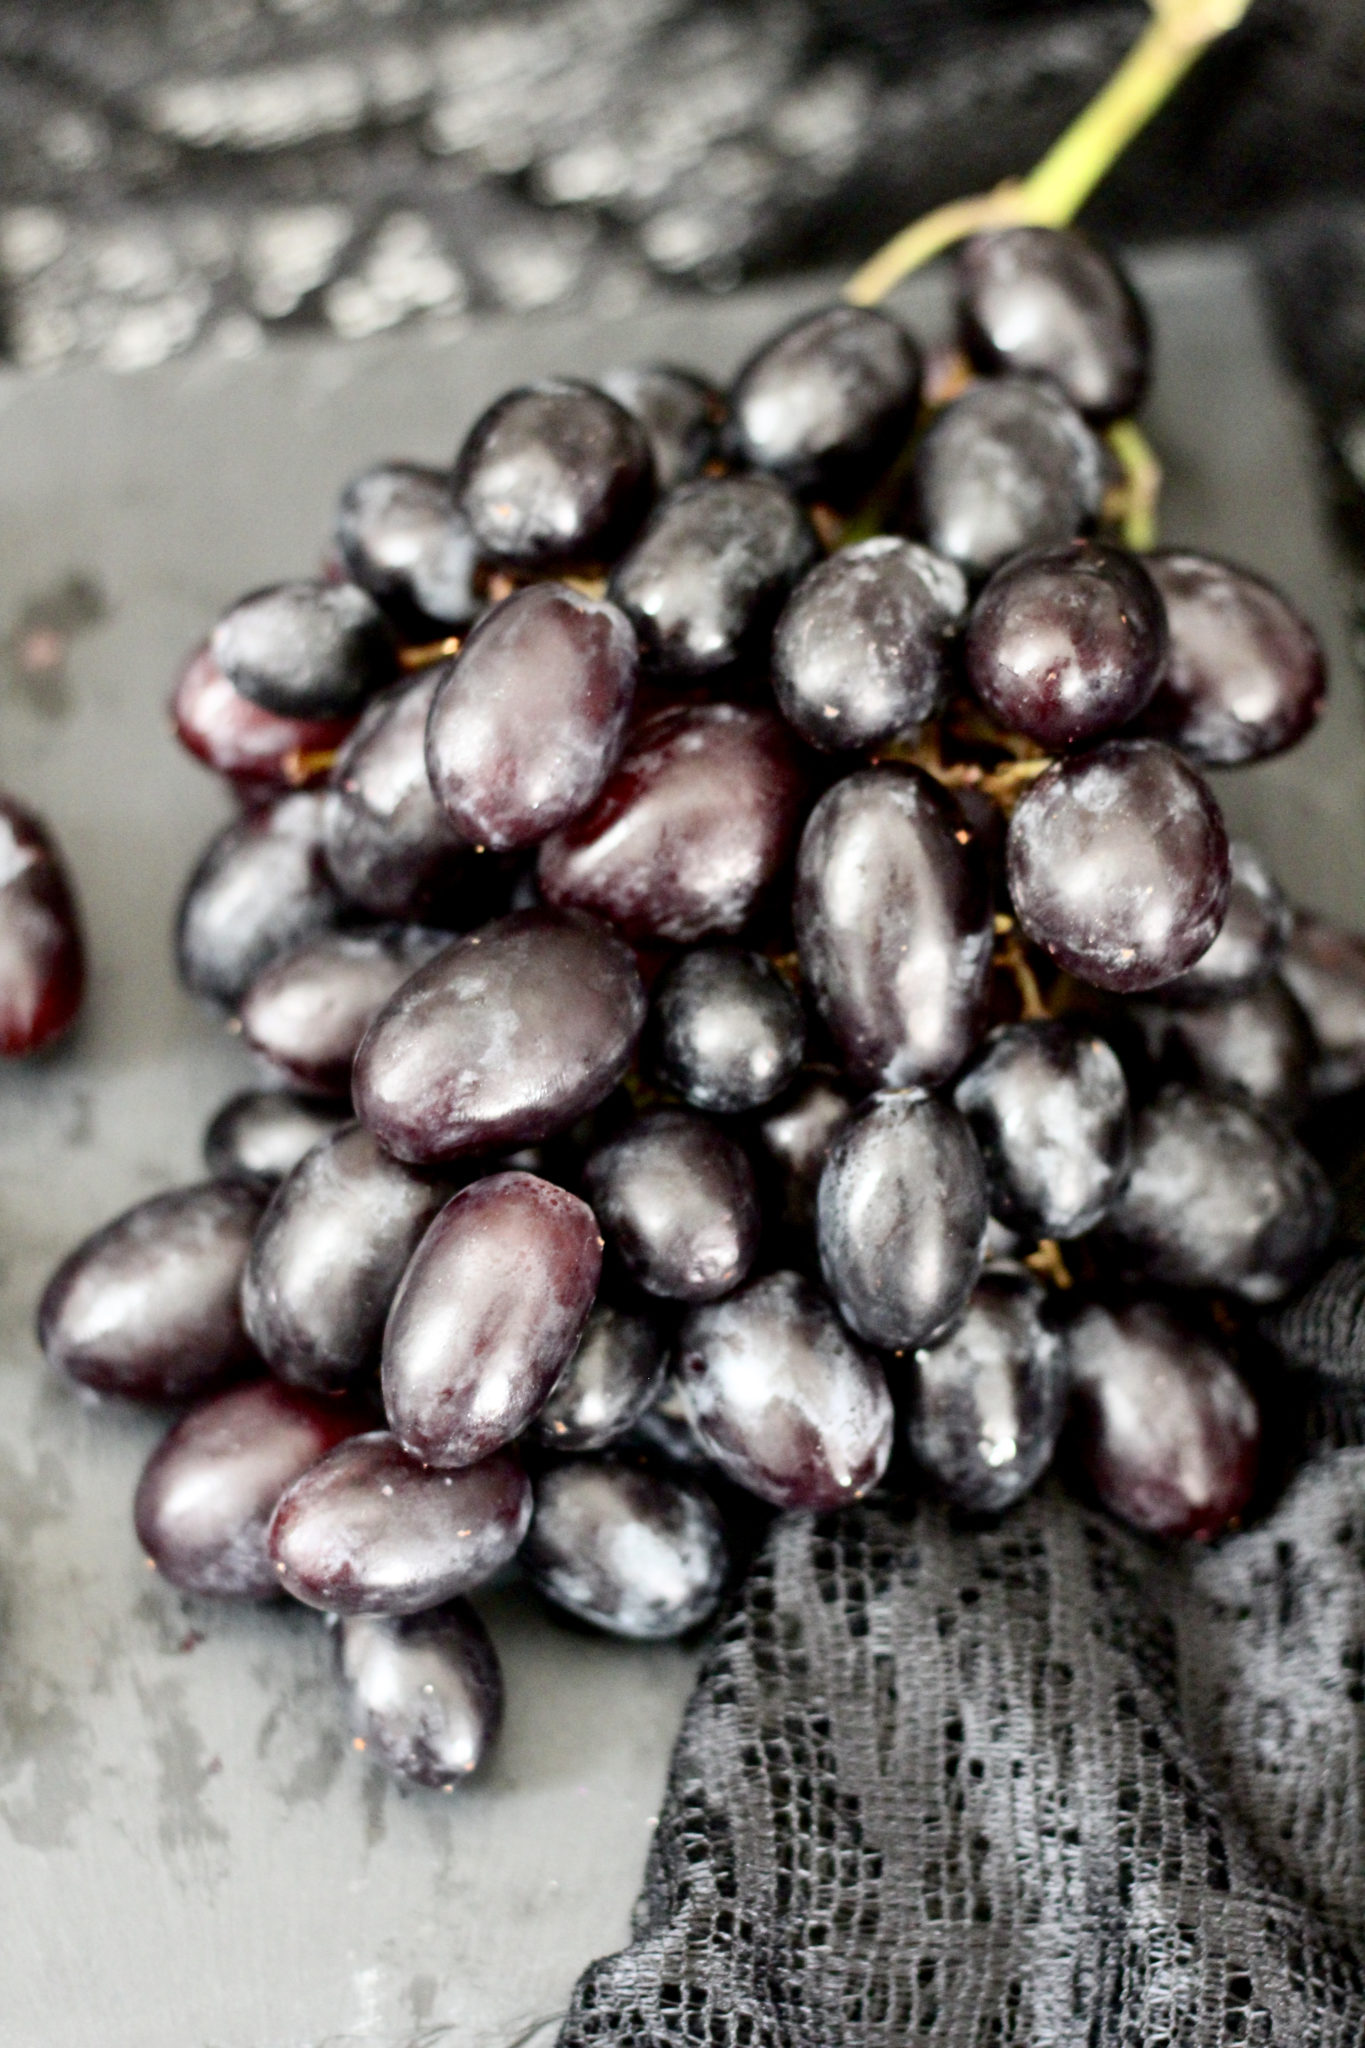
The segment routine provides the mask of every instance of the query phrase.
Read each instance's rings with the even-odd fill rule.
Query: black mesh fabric
[[[1365,2041],[1365,1377],[1365,1255],[1351,1254],[1281,1319],[1307,1440],[1275,1507],[1254,1526],[1210,1549],[1162,1553],[1080,1506],[1053,1483],[994,1527],[967,1528],[933,1505],[778,1519],[716,1637],[684,1724],[630,1947],[584,1975],[561,2036],[561,2048],[891,2048],[921,2042],[964,2048],[1355,2048]]]

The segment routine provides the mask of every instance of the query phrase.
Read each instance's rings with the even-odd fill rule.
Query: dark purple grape
[[[680,1636],[707,1618],[717,1606],[729,1564],[722,1525],[709,1496],[680,1476],[668,1477],[599,1459],[581,1459],[551,1468],[538,1482],[532,1527],[521,1552],[521,1562],[535,1585],[553,1603],[598,1628],[632,1639],[657,1640]]]
[[[1317,1053],[1311,1079],[1314,1094],[1324,1096],[1341,1095],[1365,1083],[1365,941],[1321,918],[1303,912],[1296,917],[1280,966],[1284,981],[1306,1015],[1316,1043]]]
[[[1024,554],[998,569],[977,599],[966,631],[966,675],[977,698],[1007,731],[1023,733],[1050,750],[1074,747],[1127,723],[1140,713],[1157,687],[1167,653],[1167,630],[1161,598],[1138,557],[1118,547],[1093,541],[1074,541]]]
[[[514,913],[457,941],[407,982],[373,1023],[355,1058],[353,1090],[357,1113],[388,1150],[404,1160],[426,1162],[540,1139],[566,1127],[606,1097],[626,1069],[643,1021],[646,1000],[631,952],[604,927],[587,918],[531,909]]]
[[[447,1467],[471,1466],[514,1438],[542,1407],[579,1340],[594,1298],[601,1266],[602,1243],[592,1211],[578,1198],[527,1173],[505,1171],[474,1183],[452,1198],[427,1231],[403,1278],[383,1336],[383,1392],[388,1423],[405,1448],[429,1464]]]
[[[238,1020],[248,1045],[290,1086],[327,1096],[347,1097],[354,1054],[374,1017],[401,985],[449,941],[449,934],[401,925],[390,925],[363,932],[326,932],[276,957],[255,977],[238,1007]]]
[[[647,512],[654,490],[653,467],[646,435],[633,415],[599,389],[572,380],[552,379],[505,393],[475,423],[456,458],[454,496],[484,560],[535,571],[611,561],[630,540]]]
[[[829,1511],[861,1497],[882,1478],[892,1450],[894,1414],[882,1367],[847,1334],[823,1295],[793,1272],[777,1272],[744,1288],[728,1300],[690,1313],[683,1327],[679,1357],[681,1383],[690,1418],[702,1444],[727,1477],[752,1494],[781,1508]]]
[[[679,487],[663,499],[637,543],[612,572],[607,593],[629,616],[648,660],[662,673],[681,676],[706,676],[747,659],[760,659],[785,599],[821,553],[815,532],[795,498],[773,478],[751,476],[701,480]]]
[[[342,1440],[366,1426],[364,1414],[342,1402],[322,1400],[263,1379],[228,1391],[195,1406],[174,1426],[152,1454],[141,1476],[134,1500],[134,1524],[143,1549],[169,1583],[192,1594],[257,1599],[277,1594],[279,1579],[267,1548],[267,1530],[281,1493]]]
[[[267,1193],[285,1177],[313,1147],[335,1133],[351,1116],[350,1107],[297,1096],[278,1090],[252,1090],[231,1097],[214,1116],[204,1134],[204,1158],[212,1175],[241,1180]]]
[[[853,1112],[853,1096],[848,1084],[822,1072],[803,1077],[788,1095],[764,1116],[758,1126],[758,1136],[777,1173],[780,1185],[782,1220],[795,1229],[804,1230],[813,1225],[818,1182],[835,1135]]]
[[[1150,335],[1141,302],[1115,259],[1076,230],[1021,225],[975,235],[962,246],[956,260],[956,297],[959,331],[970,357],[985,370],[1036,373],[1052,377],[1079,411],[1101,424],[1133,412],[1144,394],[1149,371]]]
[[[1192,1089],[1170,1085],[1135,1119],[1130,1180],[1106,1220],[1129,1270],[1154,1282],[1175,1287],[1228,1290],[1260,1305],[1277,1300],[1309,1276],[1329,1241],[1333,1211],[1332,1195],[1321,1169],[1294,1137],[1241,1104]]]
[[[638,727],[620,763],[590,810],[543,842],[537,872],[542,892],[550,903],[587,910],[612,921],[627,937],[689,943],[712,932],[738,932],[781,870],[795,837],[804,785],[794,749],[780,720],[771,712],[714,704],[665,710]]]
[[[1165,676],[1142,717],[1141,729],[1169,742],[1197,762],[1226,767],[1264,758],[1296,745],[1318,719],[1326,694],[1326,669],[1323,651],[1310,625],[1274,588],[1248,571],[1190,551],[1162,551],[1144,558],[1165,604],[1171,643]]]
[[[854,1078],[870,1086],[898,1087],[942,1081],[959,1067],[980,1035],[994,940],[986,866],[952,796],[919,768],[889,765],[849,775],[826,792],[811,814],[800,845],[794,913],[802,975]]]
[[[992,1213],[1008,1226],[1030,1236],[1065,1240],[1083,1235],[1099,1223],[1123,1186],[1129,1167],[1130,1121],[1128,1089],[1121,1065],[1112,1048],[1093,1032],[1058,1021],[1031,1021],[998,1028],[954,1091],[954,1102],[970,1123],[987,1168]]]
[[[345,1688],[354,1742],[389,1770],[414,1783],[448,1793],[478,1770],[496,1739],[504,1710],[501,1672],[491,1641],[473,1609],[462,1600],[427,1613],[401,1618],[357,1616],[343,1618],[338,1635],[338,1664]]]
[[[723,395],[692,372],[669,366],[651,365],[610,369],[597,380],[603,390],[637,419],[650,446],[659,491],[668,491],[697,477],[719,453],[720,430],[728,413]]]
[[[853,506],[898,456],[915,422],[921,381],[921,358],[917,345],[893,317],[873,309],[840,304],[801,316],[760,346],[739,372],[732,390],[730,433],[734,451],[744,464],[776,475],[795,491],[840,507]]]
[[[807,742],[824,751],[869,749],[914,732],[935,712],[950,686],[952,640],[967,608],[967,585],[957,565],[915,543],[884,534],[844,548],[804,576],[780,615],[773,646],[773,686],[781,711]]]
[[[409,463],[385,461],[352,478],[340,496],[335,533],[338,552],[350,576],[378,602],[403,638],[419,642],[434,640],[466,625],[479,609],[473,583],[477,554],[468,523],[455,507],[449,474]]]
[[[85,988],[84,952],[72,888],[54,841],[36,816],[6,796],[0,795],[0,1058],[26,1057],[51,1043],[73,1025]]]
[[[1231,886],[1227,839],[1219,808],[1202,778],[1171,749],[1152,741],[1115,740],[1055,764],[1024,793],[1011,820],[1007,848],[1008,883],[1019,923],[1067,971],[1096,986],[1127,995],[1156,987],[1187,970],[1209,948],[1222,923]]]
[[[651,1295],[686,1301],[715,1300],[742,1282],[756,1253],[761,1219],[752,1170],[742,1149],[717,1126],[687,1111],[661,1110],[643,1117],[591,1155],[583,1171],[584,1187],[606,1238],[638,1283]]]
[[[1161,988],[1162,1003],[1193,1003],[1247,994],[1276,970],[1294,920],[1286,898],[1254,848],[1241,841],[1231,841],[1229,849],[1231,884],[1227,910],[1217,937],[1190,969]]]
[[[680,1468],[703,1477],[710,1466],[710,1459],[690,1420],[680,1383],[670,1370],[652,1404],[644,1410],[623,1446],[628,1451],[641,1450],[649,1461],[662,1459],[669,1469]]]
[[[450,1186],[419,1176],[388,1157],[368,1132],[351,1123],[309,1152],[275,1191],[256,1234],[241,1287],[246,1330],[278,1379],[325,1394],[344,1388],[378,1363],[385,1321],[400,1280],[427,1227],[450,1194]]]
[[[868,1343],[899,1351],[935,1340],[962,1312],[979,1272],[988,1213],[985,1169],[966,1121],[951,1105],[917,1091],[875,1096],[835,1135],[819,1184],[817,1212],[820,1259],[825,1280],[846,1323]]]
[[[1140,1302],[1118,1309],[1091,1305],[1070,1325],[1068,1345],[1081,1454],[1100,1501],[1112,1513],[1148,1535],[1207,1539],[1222,1533],[1244,1510],[1254,1485],[1260,1430],[1256,1403],[1222,1352],[1155,1303]]]
[[[1043,380],[1009,376],[975,384],[934,419],[917,450],[911,481],[911,509],[916,528],[935,551],[956,561],[973,577],[983,577],[1022,549],[1063,544],[1093,522],[1101,506],[1105,472],[1104,453],[1096,437],[1061,393]]]
[[[1024,1271],[986,1270],[976,1285],[962,1320],[949,1336],[916,1352],[914,1390],[907,1423],[909,1443],[920,1466],[948,1501],[970,1514],[999,1514],[1031,1490],[1051,1461],[1066,1412],[1067,1364],[1063,1343],[1044,1319],[1044,1290]]]
[[[1268,1114],[1295,1122],[1307,1109],[1315,1049],[1312,1032],[1302,1010],[1279,977],[1272,977],[1245,994],[1171,1010],[1143,1004],[1141,1020],[1152,1057],[1159,1070],[1173,1078],[1191,1079],[1214,1092],[1240,1096]]]
[[[397,653],[391,629],[372,597],[355,583],[300,580],[249,593],[230,608],[214,628],[210,642],[211,655],[226,679],[245,697],[278,716],[306,720],[343,718],[357,714],[369,698],[394,678]]]
[[[792,988],[762,955],[714,945],[692,949],[665,971],[652,994],[657,1071],[665,1084],[695,1108],[722,1113],[737,1113],[771,1101],[796,1074],[804,1053],[805,1029],[800,1002]]]
[[[427,719],[442,669],[438,664],[385,691],[371,704],[335,762],[323,814],[324,851],[328,868],[346,899],[375,914],[407,920],[424,918],[459,928],[482,920],[465,909],[471,894],[471,855],[435,801],[424,760]]]
[[[180,900],[176,933],[176,956],[181,979],[190,990],[234,1007],[259,972],[280,952],[338,924],[344,908],[326,868],[322,854],[323,795],[302,791],[229,824],[210,843],[190,877]]]
[[[238,1306],[241,1279],[264,1200],[262,1193],[238,1181],[214,1181],[172,1191],[139,1203],[90,1236],[65,1259],[47,1285],[38,1310],[38,1338],[49,1363],[82,1384],[102,1392],[156,1400],[190,1398],[247,1370],[254,1358]]]
[[[190,753],[211,768],[252,790],[301,788],[324,777],[334,755],[352,728],[351,718],[313,720],[284,717],[263,709],[237,690],[220,669],[206,644],[195,650],[181,671],[171,699],[171,714],[177,739]]]
[[[630,1429],[660,1390],[666,1367],[666,1353],[657,1330],[645,1317],[625,1312],[600,1300],[590,1315],[577,1347],[532,1426],[535,1434],[544,1443],[565,1453],[598,1450]]]
[[[444,667],[431,708],[426,735],[426,763],[432,790],[458,836],[470,843],[504,850],[531,844],[588,808],[620,754],[636,682],[638,651],[634,631],[620,610],[556,583],[540,583],[515,592],[478,621],[457,657]]]
[[[280,1499],[270,1525],[267,1544],[282,1588],[306,1604],[334,1613],[402,1615],[428,1610],[484,1583],[514,1556],[529,1526],[533,1504],[530,1483],[514,1455],[504,1451],[460,1472],[444,1472],[419,1463],[387,1432],[374,1432],[344,1441],[289,1486]]]

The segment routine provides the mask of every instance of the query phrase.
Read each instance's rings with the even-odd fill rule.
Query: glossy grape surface
[[[1064,1345],[1044,1319],[1044,1289],[1023,1271],[986,1271],[978,1281],[961,1322],[945,1339],[915,1352],[914,1390],[908,1417],[908,1438],[918,1464],[952,1505],[973,1514],[1000,1514],[1032,1488],[1050,1463],[1066,1413],[1068,1371]]]
[[[1173,1078],[1192,1079],[1214,1092],[1238,1095],[1268,1114],[1295,1121],[1307,1110],[1315,1049],[1312,1032],[1301,1009],[1280,978],[1272,977],[1244,994],[1175,1009],[1156,1008],[1143,1022],[1159,1069]]]
[[[633,628],[618,609],[555,583],[540,583],[516,592],[483,616],[443,672],[432,702],[426,736],[426,763],[432,791],[458,836],[469,844],[506,849],[532,844],[589,806],[620,754],[636,681],[638,650]]]
[[[1245,842],[1233,840],[1229,848],[1231,884],[1227,908],[1220,930],[1207,951],[1182,975],[1161,987],[1162,1002],[1199,1003],[1207,1000],[1246,994],[1274,972],[1286,945],[1293,919],[1289,903],[1257,852]]]
[[[668,1359],[661,1334],[647,1318],[599,1301],[590,1315],[576,1349],[559,1376],[532,1429],[540,1442],[563,1452],[599,1450],[629,1430],[661,1391]]]
[[[685,1301],[713,1300],[732,1290],[745,1276],[756,1252],[761,1218],[752,1170],[742,1149],[716,1125],[690,1112],[662,1109],[640,1119],[591,1155],[584,1169],[584,1187],[606,1238],[638,1283],[650,1294]]]
[[[451,1192],[449,1186],[416,1174],[385,1155],[369,1133],[351,1123],[309,1152],[274,1192],[253,1242],[242,1285],[243,1314],[252,1340],[279,1379],[323,1393],[344,1388],[378,1363],[385,1322],[400,1280],[428,1225]]]
[[[579,1340],[593,1302],[601,1266],[602,1244],[593,1212],[580,1199],[530,1174],[515,1171],[491,1175],[462,1190],[437,1216],[413,1257],[392,1306],[384,1336],[382,1382],[388,1424],[405,1448],[429,1464],[451,1467],[471,1466],[514,1438],[542,1407]]]
[[[799,1080],[786,1097],[774,1105],[758,1124],[758,1136],[778,1179],[782,1221],[800,1231],[813,1225],[817,1185],[834,1136],[851,1115],[856,1097],[849,1084],[820,1072]]]
[[[1302,913],[1295,917],[1281,964],[1283,978],[1308,1019],[1318,1049],[1311,1082],[1316,1094],[1328,1096],[1349,1091],[1365,1082],[1365,941],[1321,918]]]
[[[336,719],[356,715],[373,694],[394,678],[396,651],[391,629],[371,596],[354,583],[298,580],[248,594],[222,615],[210,638],[210,655],[228,681],[243,695],[266,710],[291,719]]]
[[[958,320],[962,340],[973,360],[987,370],[1040,373],[1051,378],[1086,417],[1103,423],[1134,412],[1146,388],[1151,343],[1143,309],[1127,278],[1111,257],[1077,230],[1020,225],[975,235],[958,251],[955,279]]]
[[[503,1714],[503,1684],[493,1645],[473,1609],[461,1599],[445,1607],[407,1618],[347,1617],[340,1624],[337,1661],[346,1692],[354,1740],[387,1769],[416,1784],[449,1793],[478,1769],[495,1741]]]
[[[1082,1456],[1101,1503],[1123,1520],[1151,1536],[1208,1538],[1221,1533],[1244,1509],[1254,1484],[1260,1423],[1254,1401],[1223,1353],[1155,1304],[1140,1302],[1124,1308],[1088,1307],[1070,1326],[1068,1342]]]
[[[607,371],[597,380],[603,390],[639,421],[650,448],[658,487],[663,493],[697,477],[718,454],[720,434],[727,412],[725,400],[717,390],[692,372],[665,365],[627,366]]]
[[[72,888],[54,841],[36,816],[6,796],[0,795],[0,1058],[24,1057],[50,1044],[71,1026],[80,1007],[85,985],[84,951]]]
[[[920,769],[890,764],[846,777],[826,792],[811,814],[800,845],[794,915],[802,972],[813,1000],[837,1041],[850,1075],[869,1086],[899,1087],[942,1081],[962,1063],[980,1034],[993,941],[991,905],[985,865],[954,799]]]
[[[838,304],[801,317],[763,343],[740,370],[731,392],[730,444],[742,464],[774,474],[800,494],[843,508],[854,504],[897,457],[915,421],[921,379],[920,351],[894,318],[873,309]]]
[[[254,1358],[238,1306],[240,1282],[264,1200],[260,1192],[236,1181],[213,1181],[171,1191],[138,1204],[90,1236],[67,1257],[47,1284],[38,1312],[38,1337],[49,1363],[80,1383],[102,1392],[159,1400],[192,1397],[245,1371]]]
[[[528,1528],[532,1510],[531,1485],[516,1457],[504,1451],[460,1472],[441,1471],[416,1461],[388,1432],[373,1432],[344,1441],[283,1492],[268,1531],[268,1548],[282,1589],[307,1604],[334,1613],[402,1615],[429,1610],[485,1582],[514,1556]]]
[[[788,595],[821,553],[814,531],[798,502],[773,478],[753,476],[697,480],[665,496],[636,544],[612,572],[607,593],[631,619],[648,662],[659,672],[683,677],[704,676],[764,656],[773,625]]]
[[[965,641],[967,678],[977,698],[1007,731],[1023,733],[1049,750],[1067,749],[1128,723],[1142,711],[1157,687],[1167,655],[1167,629],[1161,597],[1138,557],[1118,547],[1090,540],[1025,553],[996,571],[974,605]]]
[[[1224,1289],[1261,1304],[1280,1299],[1309,1274],[1328,1242],[1334,1204],[1321,1169],[1295,1138],[1241,1104],[1173,1084],[1135,1118],[1131,1178],[1107,1220],[1130,1266],[1139,1274],[1172,1287]]]
[[[874,1096],[835,1135],[819,1184],[817,1210],[819,1252],[823,1275],[846,1324],[869,1343],[899,1351],[931,1341],[950,1325],[964,1307],[979,1272],[988,1211],[985,1169],[966,1120],[949,1104],[917,1091]]]
[[[338,1401],[325,1401],[264,1379],[227,1391],[192,1408],[167,1434],[146,1464],[134,1499],[134,1523],[141,1546],[165,1578],[186,1593],[262,1600],[278,1593],[278,1577],[267,1547],[267,1529],[282,1492],[342,1440],[366,1426],[362,1412]]]
[[[375,1015],[403,983],[449,941],[449,934],[396,924],[364,932],[326,932],[276,957],[255,977],[239,1005],[238,1020],[247,1043],[284,1082],[298,1089],[343,1098],[349,1094],[351,1068],[357,1048]]]
[[[1064,1240],[1082,1235],[1098,1225],[1122,1187],[1129,1167],[1130,1121],[1128,1089],[1120,1062],[1109,1044],[1092,1032],[1055,1020],[998,1027],[954,1091],[954,1102],[970,1123],[987,1169],[992,1213],[1010,1227],[1030,1235]]]
[[[663,1082],[696,1109],[733,1114],[757,1107],[777,1096],[799,1069],[804,1052],[805,1030],[800,1001],[788,983],[762,955],[715,945],[691,949],[663,974],[653,992],[653,1031],[657,1068]]]
[[[640,725],[593,807],[544,841],[537,864],[540,887],[548,902],[593,912],[615,924],[627,937],[687,943],[714,932],[738,932],[782,869],[795,837],[804,785],[793,747],[779,719],[770,712],[714,704],[665,710]]]
[[[1011,819],[1007,847],[1008,884],[1020,924],[1066,971],[1098,987],[1127,995],[1155,987],[1188,969],[1209,948],[1221,925],[1230,892],[1229,848],[1220,812],[1204,781],[1171,749],[1151,741],[1115,740],[1054,765],[1024,793]]]
[[[667,1477],[602,1460],[584,1458],[551,1468],[537,1484],[535,1514],[520,1559],[532,1581],[546,1597],[578,1618],[611,1633],[634,1639],[657,1640],[680,1636],[708,1617],[718,1604],[728,1565],[722,1522],[707,1494],[679,1476]]]
[[[301,788],[325,776],[335,753],[351,729],[353,719],[311,719],[284,717],[261,708],[232,685],[205,644],[196,650],[181,669],[171,700],[171,715],[177,739],[192,754],[211,768],[254,790]]]
[[[568,379],[551,379],[504,394],[477,421],[455,459],[454,496],[484,560],[537,571],[610,561],[631,538],[647,510],[656,486],[648,443],[638,420],[604,392]]]
[[[778,622],[773,645],[773,688],[782,712],[808,743],[824,751],[870,749],[898,736],[911,735],[937,710],[948,689],[952,672],[952,640],[967,608],[967,585],[958,566],[914,542],[883,535],[850,545],[808,572],[787,603]]]
[[[777,1272],[746,1287],[723,1302],[691,1312],[683,1326],[678,1368],[689,1418],[707,1453],[737,1485],[780,1508],[827,1511],[859,1498],[880,1480],[890,1457],[894,1425],[892,1402],[880,1364],[851,1339],[823,1295],[794,1272]]]
[[[186,884],[177,915],[176,956],[181,979],[190,990],[234,1007],[259,972],[278,954],[337,924],[343,916],[343,903],[323,861],[323,795],[300,792],[226,826],[210,843]]]
[[[427,916],[456,928],[480,919],[460,914],[468,888],[469,854],[435,799],[425,767],[425,740],[429,711],[442,670],[437,666],[389,689],[372,702],[334,765],[323,815],[323,837],[327,868],[347,900],[377,915],[404,918]]]
[[[351,1119],[350,1104],[335,1104],[296,1096],[280,1090],[251,1090],[232,1097],[215,1113],[204,1134],[204,1159],[212,1175],[243,1180],[267,1193],[300,1163],[305,1154]]]
[[[335,534],[338,552],[350,576],[378,602],[402,637],[420,643],[445,636],[471,621],[479,607],[474,585],[477,552],[467,523],[455,506],[448,474],[405,462],[384,462],[359,474],[346,485],[339,501]]]

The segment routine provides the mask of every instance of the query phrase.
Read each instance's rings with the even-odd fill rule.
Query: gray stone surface
[[[510,1721],[489,1777],[455,1799],[402,1791],[349,1752],[319,1618],[296,1610],[227,1610],[180,1598],[145,1569],[129,1528],[129,1497],[160,1418],[80,1401],[45,1375],[29,1330],[46,1271],[80,1235],[132,1200],[196,1174],[203,1121],[248,1072],[235,1043],[174,986],[167,936],[181,877],[227,805],[168,739],[162,704],[175,661],[224,601],[255,582],[310,569],[324,538],[334,491],[350,469],[388,452],[443,459],[476,409],[516,376],[662,355],[725,371],[766,328],[812,293],[810,285],[593,326],[560,321],[481,328],[454,347],[414,336],[348,347],[306,344],[243,364],[196,358],[131,381],[84,371],[43,384],[0,379],[0,777],[42,808],[59,831],[80,883],[94,958],[88,1013],[76,1042],[52,1059],[0,1079],[0,2040],[12,2048],[339,2048],[342,2043],[490,2048],[549,2038],[579,1968],[623,1938],[693,1661],[677,1648],[636,1649],[568,1632],[514,1588],[481,1602],[506,1662]],[[1162,343],[1151,431],[1169,465],[1168,534],[1222,549],[1277,577],[1327,634],[1337,690],[1325,727],[1288,762],[1220,781],[1220,793],[1300,897],[1365,925],[1365,710],[1345,656],[1340,595],[1319,525],[1305,431],[1275,374],[1240,260],[1172,253],[1147,267]],[[933,291],[908,302],[931,320]]]

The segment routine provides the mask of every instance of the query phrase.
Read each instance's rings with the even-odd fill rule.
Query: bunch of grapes
[[[1118,539],[1130,489],[1113,452],[1147,378],[1148,327],[1120,269],[1076,232],[1015,227],[974,237],[956,262],[958,341],[929,355],[885,312],[841,304],[807,315],[760,347],[726,393],[672,367],[511,390],[474,424],[450,473],[385,462],[346,487],[323,574],[250,594],[226,611],[175,687],[177,733],[242,799],[187,883],[176,941],[185,984],[227,1009],[274,1085],[228,1102],[207,1129],[208,1181],[143,1202],[74,1251],[46,1289],[39,1328],[52,1364],[100,1393],[189,1404],[144,1471],[134,1517],[147,1557],[187,1592],[252,1599],[283,1591],[333,1616],[357,1740],[408,1776],[448,1789],[482,1757],[499,1719],[497,1660],[466,1595],[515,1559],[547,1599],[581,1620],[636,1639],[678,1636],[710,1615],[757,1517],[930,1488],[970,1516],[1007,1512],[1055,1458],[1110,1511],[1155,1537],[1212,1537],[1244,1513],[1256,1479],[1259,1416],[1244,1368],[1262,1314],[1313,1271],[1332,1228],[1328,1184],[1292,1128],[1314,1097],[1365,1081],[1365,947],[1290,907],[1252,848],[1230,843],[1203,770],[1262,759],[1295,743],[1320,712],[1324,662],[1310,626],[1257,576],[1194,552],[1134,553]]]

